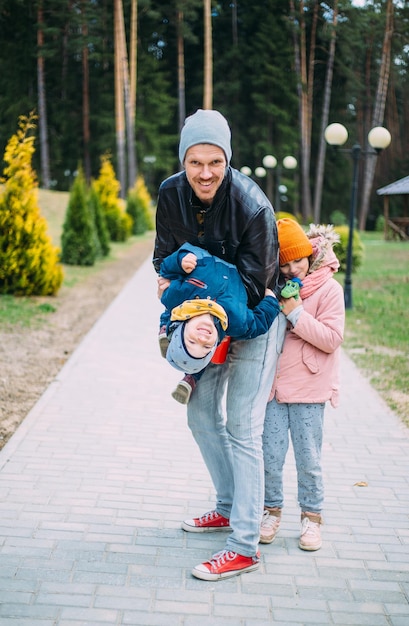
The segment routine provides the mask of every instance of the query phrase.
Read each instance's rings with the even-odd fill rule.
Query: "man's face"
[[[186,153],[184,164],[187,178],[189,183],[198,199],[205,205],[210,205],[214,198],[218,189],[222,183],[227,165],[226,158],[223,150],[216,146],[209,144],[198,144],[189,148]]]

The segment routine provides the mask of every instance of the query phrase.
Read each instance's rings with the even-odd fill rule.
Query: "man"
[[[188,405],[188,424],[200,449],[216,490],[216,509],[199,517],[183,521],[182,528],[188,532],[230,531],[225,547],[208,561],[198,565],[191,571],[195,577],[205,580],[217,580],[257,569],[259,565],[258,541],[263,508],[264,486],[262,438],[265,410],[275,370],[277,357],[282,341],[283,330],[279,324],[280,314],[267,333],[251,340],[232,340],[225,364],[209,364],[197,385]],[[255,182],[229,165],[232,153],[230,128],[225,118],[216,110],[200,110],[187,118],[180,137],[179,158],[185,170],[168,178],[161,184],[158,197],[155,247],[153,263],[158,273],[163,259],[177,250],[185,241],[200,247],[236,266],[246,288],[249,307],[254,308],[264,296],[266,287],[274,289],[278,275],[278,242],[274,212],[268,199]],[[159,294],[165,285],[165,279],[158,278]],[[223,415],[223,399],[225,392],[227,416]]]

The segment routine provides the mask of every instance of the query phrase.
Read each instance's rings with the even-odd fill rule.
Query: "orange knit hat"
[[[310,256],[313,251],[312,245],[301,226],[294,220],[290,218],[282,218],[277,221],[278,236],[280,252],[279,253],[279,264],[282,265],[295,260]]]

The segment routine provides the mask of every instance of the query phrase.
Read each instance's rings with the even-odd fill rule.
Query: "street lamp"
[[[373,148],[373,152],[362,152],[361,147],[357,142],[351,149],[343,149],[342,151],[352,155],[353,163],[353,171],[349,218],[349,227],[347,253],[344,294],[345,304],[345,309],[352,309],[352,255],[354,224],[356,208],[357,203],[359,162],[361,154],[377,154],[382,150],[388,147],[391,141],[391,136],[388,130],[383,127],[374,127],[368,134],[368,143]],[[344,145],[348,138],[348,131],[342,124],[336,123],[332,123],[325,129],[324,136],[328,144],[337,147]]]
[[[282,169],[275,156],[269,154],[264,156],[262,162],[268,173],[267,182],[267,195],[271,201],[273,195],[272,186],[271,170],[277,168],[275,191],[276,191],[275,196],[274,208],[277,213],[280,210],[281,198],[280,184],[281,180],[281,173]],[[288,154],[282,161],[282,165],[285,169],[292,170],[296,168],[298,164],[296,158]]]
[[[252,172],[251,168],[245,165],[241,167],[240,172],[247,176],[251,176]]]

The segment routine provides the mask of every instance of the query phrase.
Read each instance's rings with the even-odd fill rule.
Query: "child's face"
[[[287,279],[299,278],[301,281],[305,278],[308,272],[309,268],[309,257],[302,257],[304,258],[294,260],[283,265],[280,265],[280,270],[284,277]]]
[[[184,338],[185,346],[189,354],[196,358],[203,358],[209,353],[217,342],[218,338],[218,333],[212,316],[208,312],[200,315],[193,317],[186,321],[184,331]]]

